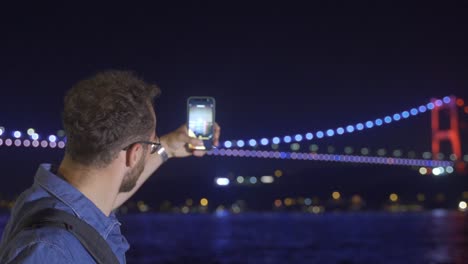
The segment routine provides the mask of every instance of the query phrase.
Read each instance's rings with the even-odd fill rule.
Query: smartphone
[[[204,150],[209,150],[213,148],[214,129],[215,119],[215,100],[213,97],[203,96],[192,96],[187,99],[187,103],[188,135],[191,137],[203,140],[204,146],[194,146],[189,143],[189,149]]]

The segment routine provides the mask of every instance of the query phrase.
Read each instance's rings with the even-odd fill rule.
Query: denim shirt
[[[0,247],[5,249],[0,257],[0,263],[45,263],[49,264],[58,263],[96,263],[79,241],[70,233],[64,229],[51,227],[46,227],[35,229],[25,229],[9,241],[5,240],[13,230],[18,222],[26,215],[45,208],[56,208],[67,212],[78,217],[94,227],[107,242],[121,263],[126,263],[125,253],[129,248],[129,244],[120,231],[120,225],[114,213],[108,217],[92,202],[78,190],[63,179],[51,172],[51,164],[42,164],[38,168],[33,185],[19,196],[16,202],[7,225],[2,236]],[[41,206],[33,206],[39,204]]]

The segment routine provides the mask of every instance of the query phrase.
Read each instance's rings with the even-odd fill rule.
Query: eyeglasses
[[[161,144],[160,142],[144,141],[137,141],[132,143],[126,147],[121,150],[127,150],[132,146],[135,144],[147,144],[151,145],[151,152],[149,153],[154,154],[158,149],[158,148]],[[159,138],[158,139],[159,141]]]

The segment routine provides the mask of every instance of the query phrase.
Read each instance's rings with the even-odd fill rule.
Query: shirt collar
[[[90,200],[77,189],[62,178],[56,175],[51,164],[41,164],[36,173],[34,184],[40,186],[66,205],[71,208],[75,215],[92,226],[106,239],[109,234],[115,225],[119,223],[114,213],[113,213],[108,217]]]

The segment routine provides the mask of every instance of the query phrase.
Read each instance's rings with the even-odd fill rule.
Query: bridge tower
[[[437,106],[435,98],[431,100],[434,105],[431,113],[432,119],[432,147],[433,159],[436,159],[438,154],[440,153],[440,141],[449,141],[452,149],[452,153],[456,155],[455,165],[457,172],[462,173],[465,169],[465,164],[462,160],[462,155],[460,138],[459,129],[459,122],[458,111],[456,103],[456,97],[452,96],[451,95],[449,104],[444,104]],[[448,110],[450,120],[450,127],[447,129],[440,129],[440,110]]]

